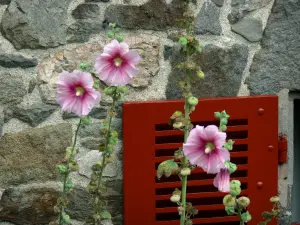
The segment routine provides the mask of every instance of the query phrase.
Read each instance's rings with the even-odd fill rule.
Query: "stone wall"
[[[2,197],[0,203],[0,221],[5,221],[20,225],[46,223],[55,217],[52,210],[61,186],[53,165],[63,158],[63,149],[72,142],[71,131],[75,129],[78,118],[71,114],[62,113],[55,101],[55,85],[58,74],[63,70],[71,70],[78,67],[80,62],[92,63],[107,41],[106,32],[107,22],[115,22],[123,28],[126,42],[140,53],[143,59],[140,64],[141,72],[132,82],[126,100],[144,100],[181,98],[176,86],[178,76],[174,71],[174,46],[173,35],[176,30],[176,20],[183,17],[182,0],[8,0],[0,0],[1,29],[0,44],[0,126],[1,130],[0,149],[0,185]],[[292,137],[292,133],[286,117],[290,115],[289,106],[289,90],[298,91],[300,87],[300,77],[297,73],[300,69],[300,0],[242,0],[195,0],[194,10],[195,18],[195,31],[199,39],[205,46],[202,56],[198,61],[207,77],[201,82],[192,84],[196,97],[241,96],[263,94],[278,94],[280,98],[280,131]],[[77,188],[71,199],[71,217],[75,219],[74,224],[80,224],[88,212],[86,187],[91,173],[89,166],[101,157],[96,150],[96,144],[102,141],[99,136],[98,123],[107,115],[105,110],[109,103],[108,98],[103,94],[101,106],[90,112],[96,123],[81,131],[78,144],[80,169],[79,173],[73,175]],[[105,178],[109,188],[108,201],[113,214],[115,225],[122,224],[122,142],[116,153],[117,161],[105,170]],[[282,212],[281,224],[287,224],[290,207],[292,176],[292,148],[289,152],[290,162],[279,167],[279,184]],[[113,122],[121,131],[121,108],[118,116]]]

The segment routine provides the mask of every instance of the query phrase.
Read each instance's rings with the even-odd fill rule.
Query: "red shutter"
[[[174,101],[132,102],[125,103],[123,107],[124,185],[124,215],[125,225],[179,225],[179,218],[176,205],[169,200],[172,192],[176,187],[180,188],[180,182],[176,175],[158,181],[155,176],[157,165],[161,162],[172,157],[174,151],[183,144],[183,133],[167,125],[169,118],[175,110],[183,110],[184,101],[179,100]],[[214,117],[214,112],[225,110],[230,115],[227,132],[228,137],[235,141],[234,148],[231,152],[231,161],[238,165],[238,170],[231,175],[235,179],[239,179],[242,183],[243,195],[250,197],[251,202],[249,210],[254,218],[249,224],[254,225],[261,221],[261,213],[266,210],[270,210],[272,206],[268,199],[272,196],[277,195],[277,185],[278,177],[277,173],[278,153],[277,147],[278,131],[278,100],[276,96],[260,96],[258,97],[200,99],[197,109],[191,116],[193,124],[205,125],[214,124],[218,125],[218,121]],[[187,199],[199,210],[199,214],[193,219],[194,225],[216,224],[229,225],[239,224],[237,217],[226,215],[222,201],[224,194],[217,191],[213,184],[214,175],[208,175],[198,168],[188,179],[188,192]]]

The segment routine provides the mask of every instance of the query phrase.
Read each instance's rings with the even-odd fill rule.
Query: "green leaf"
[[[92,117],[90,116],[86,116],[81,119],[83,124],[85,125],[89,125],[92,124]]]
[[[214,112],[215,119],[216,118],[221,118],[221,113],[219,112]]]
[[[248,211],[242,214],[241,215],[241,220],[245,222],[249,222],[252,218],[252,217]]]
[[[166,177],[172,176],[170,175],[172,174],[179,171],[179,168],[176,162],[173,161],[175,160],[168,160],[166,161],[165,161],[159,164],[157,171],[157,178],[159,179],[164,175]]]
[[[77,162],[73,161],[72,160],[69,164],[69,168],[73,171],[78,171],[79,169],[79,164]]]
[[[262,213],[262,217],[266,219],[272,219],[273,214],[270,212],[265,211],[265,212]]]
[[[95,80],[93,86],[94,89],[99,89],[100,87],[100,81],[99,80]]]
[[[89,67],[88,63],[80,63],[80,64],[79,68],[80,66],[80,70],[85,71],[87,71],[88,67]]]
[[[106,210],[104,210],[100,212],[100,214],[101,218],[106,219],[111,219],[111,214]]]
[[[187,45],[188,41],[185,37],[181,37],[179,40],[179,43],[184,46]]]
[[[227,150],[231,151],[233,149],[233,145],[227,142],[227,143],[224,144],[224,146]]]

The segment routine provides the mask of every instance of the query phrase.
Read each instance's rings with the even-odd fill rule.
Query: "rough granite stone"
[[[228,19],[232,24],[237,22],[241,19],[251,11],[261,8],[262,8],[266,6],[272,2],[272,0],[232,0],[231,5],[231,12],[228,16]]]
[[[59,186],[53,182],[48,182],[44,183],[39,183],[7,188],[4,192],[0,204],[1,209],[0,212],[0,220],[15,223],[13,224],[20,225],[47,224],[56,219],[57,216],[53,209],[60,192]],[[72,219],[80,220],[82,221],[90,214],[92,210],[89,204],[89,193],[87,193],[87,188],[78,186],[75,185],[75,190],[70,195],[70,203],[67,212]],[[120,180],[114,180],[105,184],[108,186],[108,193],[103,197],[108,200],[108,211],[112,213],[113,218],[118,218],[121,213],[122,215],[122,184]]]
[[[37,65],[38,64],[38,60],[35,58],[27,58],[21,55],[7,54],[0,54],[0,65],[7,68],[14,68],[19,67],[24,68],[33,67]]]
[[[14,105],[9,108],[6,112],[5,117],[6,122],[12,118],[16,118],[24,122],[29,124],[30,126],[35,127],[48,118],[57,108],[56,106],[44,104],[45,103],[33,103],[35,104],[22,106],[23,105]]]
[[[220,17],[220,8],[215,5],[214,3],[209,3],[211,4],[204,4],[196,18],[195,23],[195,33],[198,34],[207,34],[220,35],[222,32],[222,28],[220,22],[219,15]]]
[[[239,90],[241,83],[243,72],[247,64],[248,52],[248,46],[236,44],[230,47],[225,48],[210,44],[205,46],[204,51],[198,59],[197,64],[200,65],[205,75],[205,79],[197,79],[197,81],[192,82],[192,92],[195,97],[213,97],[236,96]],[[176,71],[174,67],[180,58],[181,57],[173,53],[171,62],[173,69],[169,77],[168,84],[166,90],[166,95],[167,99],[178,99],[182,98],[182,94],[178,86],[178,82],[182,75],[181,73]]]
[[[95,18],[99,17],[100,13],[100,7],[96,4],[85,3],[78,5],[77,8],[72,11],[72,16],[76,19],[82,19]]]
[[[41,128],[29,129],[16,133],[10,133],[3,136],[0,140],[0,173],[1,187],[6,187],[10,185],[15,185],[38,181],[44,181],[57,179],[58,175],[53,166],[63,159],[65,152],[65,148],[71,145],[72,139],[72,132],[71,125],[64,123],[65,124],[60,124]]]
[[[11,1],[12,0],[0,0],[0,5],[9,5]]]
[[[94,107],[89,114],[89,116],[90,116],[95,119],[105,119],[107,115],[107,109],[103,107]],[[78,118],[78,115],[77,115],[73,113],[63,112],[62,117],[63,119]]]
[[[150,0],[144,4],[139,6],[129,5],[111,5],[106,9],[105,14],[105,19],[112,23],[116,23],[122,27],[136,29],[164,30],[168,27],[176,27],[176,21],[181,18],[183,18],[183,14],[185,10],[185,1],[179,0],[174,0],[168,4],[167,4],[165,0]]]
[[[263,26],[261,18],[255,18],[251,16],[246,16],[238,22],[232,25],[231,24],[231,29],[235,32],[239,34],[251,42],[256,42],[261,40],[263,32]]]
[[[212,0],[212,2],[213,2],[218,6],[220,7],[224,5],[224,0]]]
[[[42,99],[47,103],[56,104],[56,83],[60,72],[64,70],[70,71],[79,68],[80,63],[84,62],[88,63],[92,68],[95,63],[96,56],[102,52],[105,42],[98,41],[92,43],[80,45],[76,47],[68,48],[58,52],[54,57],[47,57],[39,64],[37,73],[38,73],[37,77]],[[151,82],[151,77],[156,76],[160,68],[159,61],[159,38],[151,35],[142,34],[133,36],[129,35],[125,38],[125,42],[129,44],[129,46],[140,54],[142,59],[138,65],[140,71],[131,82],[130,85],[134,87],[147,87]]]
[[[111,0],[85,0],[85,2],[109,2]]]
[[[252,95],[265,94],[273,94],[277,93],[282,89],[286,88],[290,90],[300,90],[300,78],[299,74],[300,68],[300,35],[299,37],[300,29],[300,0],[276,0],[268,21],[261,43],[262,48],[254,57],[254,59],[250,69],[250,75],[246,81],[246,83]]]
[[[97,19],[93,19],[89,18],[91,19],[87,19],[75,20],[77,21],[69,26],[67,31],[68,35],[67,41],[68,43],[81,42],[81,43],[89,41],[90,36],[93,34],[97,34],[103,31],[103,23]]]
[[[56,47],[66,43],[67,21],[67,11],[70,0],[46,0],[48,1],[40,0],[29,1],[27,0],[13,0],[7,8],[2,18],[1,27],[1,31],[4,37],[6,37],[17,49],[30,48],[34,49]]]
[[[0,96],[1,96],[0,100],[0,104],[15,103],[17,103],[21,101],[23,97],[27,92],[26,88],[20,75],[7,73],[4,72],[0,74]]]

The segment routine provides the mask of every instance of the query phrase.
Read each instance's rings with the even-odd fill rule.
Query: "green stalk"
[[[66,197],[66,184],[70,174],[69,168],[70,169],[69,165],[73,155],[75,148],[77,140],[78,133],[82,122],[81,118],[79,122],[80,123],[78,123],[73,144],[70,157],[67,160],[66,166],[67,172],[64,177],[63,184],[63,188],[62,199],[65,199]],[[63,225],[63,215],[64,207],[62,204],[60,208],[59,221],[59,225]]]
[[[187,176],[183,176],[182,181],[182,206],[184,210],[183,211],[181,215],[180,221],[180,225],[184,225],[185,224],[186,216],[186,200],[187,182]],[[186,98],[185,103],[185,119],[189,119],[189,105]],[[184,142],[185,144],[189,135],[189,129],[186,125],[184,135]],[[186,157],[184,157],[183,164],[183,168],[187,166],[188,161]]]
[[[105,163],[108,145],[110,134],[111,127],[113,115],[109,115],[108,131],[107,132],[105,143],[104,151],[102,157],[102,165],[100,173],[98,179],[97,186],[99,189],[102,180],[103,174],[105,168],[106,162]],[[111,109],[113,109],[115,108],[116,96],[116,91],[115,89],[115,94],[113,96],[113,101]],[[95,214],[97,214],[97,209],[95,209]]]

